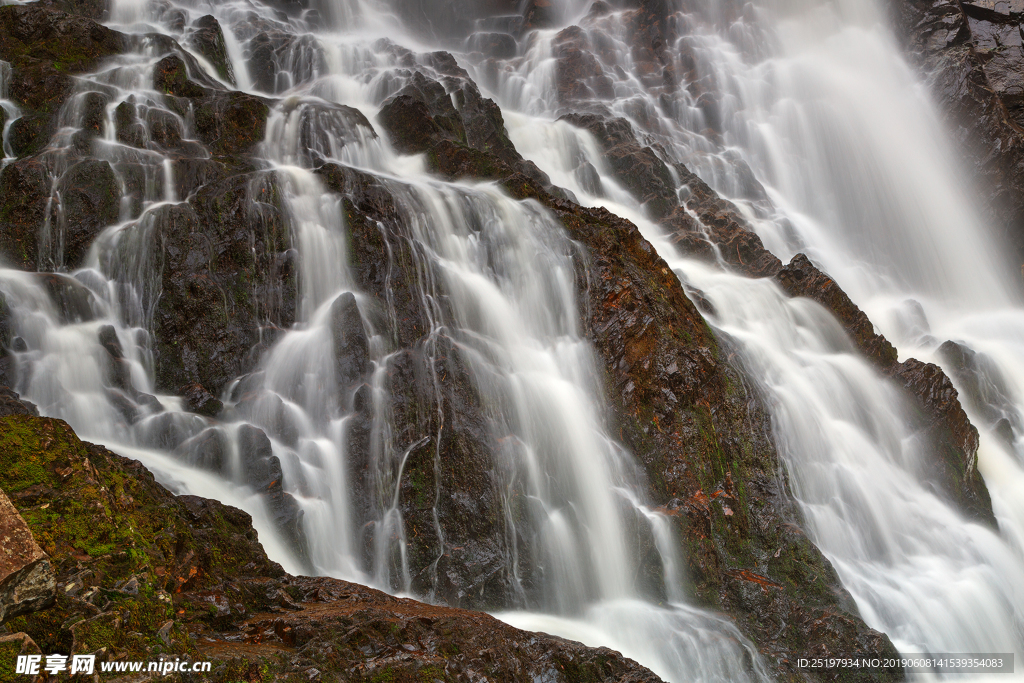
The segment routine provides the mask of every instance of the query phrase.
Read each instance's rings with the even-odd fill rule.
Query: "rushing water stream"
[[[61,135],[75,134],[91,87],[115,93],[95,156],[109,162],[123,184],[128,166],[144,170],[142,197],[125,190],[119,218],[94,241],[83,269],[61,279],[72,303],[59,310],[36,275],[0,269],[0,282],[19,334],[20,391],[46,413],[66,418],[82,436],[144,461],[172,489],[214,497],[250,510],[269,553],[292,571],[317,571],[403,593],[414,592],[399,496],[403,469],[417,444],[398,443],[388,406],[389,374],[401,359],[380,324],[396,312],[375,310],[351,273],[344,207],[312,170],[324,159],[368,172],[387,189],[416,246],[419,298],[429,320],[427,355],[455,344],[502,444],[493,467],[503,484],[527,492],[525,516],[508,507],[506,622],[616,648],[670,681],[766,679],[754,647],[724,618],[689,605],[670,524],[648,506],[634,457],[608,434],[593,352],[579,331],[571,242],[555,219],[537,205],[513,200],[492,186],[441,182],[332,102],[356,109],[373,122],[384,100],[410,79],[388,38],[416,50],[440,39],[501,108],[516,148],[585,205],[602,205],[635,222],[685,283],[701,289],[717,311],[708,321],[738,342],[748,371],[771,399],[775,436],[811,536],[832,562],[867,622],[910,652],[1024,652],[1024,319],[1009,272],[967,197],[924,86],[904,62],[873,1],[773,2],[729,16],[711,0],[689,9],[678,46],[719,89],[720,139],[706,133],[708,111],[685,89],[666,96],[638,77],[616,13],[586,18],[590,2],[555,2],[559,26],[579,22],[619,65],[606,106],[741,207],[770,250],[785,260],[802,250],[829,272],[904,354],[943,364],[937,345],[950,338],[979,353],[998,404],[968,407],[983,436],[980,460],[1000,526],[999,534],[964,519],[918,480],[919,448],[897,391],[856,353],[833,318],[814,303],[787,298],[775,285],[681,257],[608,170],[594,138],[560,121],[551,29],[534,31],[502,68],[493,70],[442,38],[412,34],[384,3],[333,0],[318,9],[330,29],[264,12],[278,31],[296,35],[273,82],[247,68],[252,39],[247,3],[222,3],[212,9],[223,28],[235,88],[282,97],[271,114],[260,156],[280,188],[298,261],[297,324],[277,338],[255,374],[238,380],[223,397],[234,420],[217,424],[185,411],[179,398],[154,394],[151,324],[161,282],[151,235],[178,207],[173,157],[121,144],[114,135],[116,106],[124,100],[173,120],[187,133],[193,122],[169,110],[151,84],[160,49],[151,40],[87,78],[65,113]],[[251,437],[251,424],[264,430],[302,514],[310,557],[296,557],[273,523],[239,454]],[[369,552],[356,512],[347,446],[359,409],[371,415],[372,529]],[[363,328],[370,379],[365,397],[336,375],[332,345],[338,315]],[[109,25],[129,33],[179,35],[168,6],[137,0],[114,0]],[[660,606],[633,585],[639,562],[628,534],[638,518],[655,541],[665,577]],[[223,477],[189,467],[170,453],[194,452],[213,438],[231,455]],[[61,195],[56,182],[44,234],[49,264],[63,264]],[[113,388],[103,361],[113,341],[122,351],[132,391]],[[524,586],[517,569],[523,561],[545,568],[539,592]],[[754,200],[743,192],[748,167],[767,192]],[[57,177],[64,171],[61,144],[46,152]],[[5,72],[0,67],[0,102],[11,120],[18,112],[4,97]],[[532,539],[523,559],[515,538]],[[434,532],[444,545],[435,502]],[[190,18],[206,12],[182,4]]]

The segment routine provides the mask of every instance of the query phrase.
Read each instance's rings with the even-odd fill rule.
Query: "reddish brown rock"
[[[36,542],[28,526],[4,492],[0,489],[0,623],[16,616],[41,609],[53,604],[56,594],[56,587],[54,573],[47,555]]]

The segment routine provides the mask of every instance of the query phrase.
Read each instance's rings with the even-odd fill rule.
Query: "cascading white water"
[[[512,200],[494,188],[440,183],[424,173],[421,160],[396,156],[354,116],[331,102],[355,106],[370,116],[406,76],[387,73],[399,66],[387,46],[352,32],[296,40],[279,76],[265,87],[289,91],[270,117],[263,151],[276,176],[298,260],[297,324],[276,342],[236,403],[228,390],[227,411],[240,422],[222,425],[185,412],[175,397],[155,396],[146,334],[160,290],[160,266],[152,248],[156,226],[175,210],[174,161],[119,143],[111,121],[95,153],[116,168],[126,153],[163,179],[146,185],[164,193],[139,197],[96,241],[79,278],[90,310],[78,320],[49,320],[37,337],[23,333],[28,347],[19,366],[32,374],[19,387],[48,413],[66,417],[81,433],[141,459],[173,490],[210,494],[208,474],[197,478],[197,489],[181,465],[152,447],[174,448],[177,455],[195,453],[211,441],[225,446],[224,496],[252,511],[269,550],[293,570],[301,568],[269,527],[258,497],[251,497],[241,450],[253,434],[247,423],[263,429],[281,466],[286,487],[302,508],[310,562],[316,570],[407,592],[412,588],[398,488],[411,447],[390,442],[385,379],[393,357],[346,268],[345,224],[340,199],[326,192],[310,167],[327,159],[375,172],[395,201],[417,254],[422,303],[431,323],[428,339],[451,338],[490,414],[494,441],[507,444],[493,455],[498,487],[525,491],[526,519],[506,509],[507,536],[529,538],[528,558],[511,549],[506,570],[515,584],[520,562],[529,563],[542,578],[538,599],[521,589],[515,605],[552,611],[550,618],[525,612],[508,615],[509,620],[586,618],[604,643],[612,637],[671,681],[694,677],[715,682],[765,679],[754,649],[728,621],[684,605],[675,547],[666,519],[643,504],[642,484],[629,455],[607,435],[597,399],[601,391],[590,350],[578,333],[571,246],[557,222],[540,207]],[[335,308],[355,302],[368,342],[374,441],[371,466],[375,474],[373,545],[366,563],[353,509],[347,445],[354,400],[333,369]],[[176,122],[185,140],[191,122],[163,108],[160,96],[148,90],[154,59],[144,51],[97,77],[118,90],[107,116],[130,97],[147,136],[147,107]],[[628,550],[627,519],[647,526],[662,556],[664,592],[675,603],[655,607],[634,585],[639,559]],[[126,390],[143,414],[129,420],[110,385],[103,329],[111,329],[132,377]],[[122,30],[147,31],[160,24],[159,14],[143,3],[118,2],[111,17]],[[10,284],[3,289],[14,309],[29,316],[42,309],[29,296]],[[371,5],[354,14],[373,25],[389,16]],[[439,557],[445,552],[444,533],[435,515]],[[238,8],[226,7],[220,15],[227,20]],[[245,73],[245,64],[232,64],[234,74]],[[55,176],[64,173],[56,157]],[[46,232],[61,235],[57,223]]]
[[[416,161],[399,158],[356,126],[346,128],[341,117],[333,119],[338,129],[313,150],[322,157],[395,175],[381,177],[420,253],[421,297],[435,335],[451,336],[467,364],[484,405],[493,407],[496,439],[506,443],[495,466],[503,478],[500,488],[524,488],[530,502],[528,527],[508,534],[536,535],[533,564],[544,568],[543,605],[563,617],[522,612],[502,615],[506,620],[528,626],[581,623],[565,617],[585,615],[596,643],[612,638],[671,681],[690,677],[699,670],[701,680],[739,681],[764,677],[755,655],[733,625],[681,603],[667,609],[644,602],[632,583],[637,561],[628,551],[622,510],[635,510],[660,540],[667,595],[678,603],[682,597],[667,520],[643,506],[638,477],[630,457],[606,433],[593,398],[600,392],[589,347],[579,338],[572,265],[565,255],[568,244],[560,226],[541,208],[511,200],[496,189],[439,183],[425,175]],[[381,490],[373,564],[354,575],[398,591],[410,590],[405,533],[398,502],[398,486],[409,450],[388,442],[386,428],[373,456]],[[332,523],[306,521],[319,570],[351,576],[358,559],[341,551],[352,542],[342,528],[351,522],[344,498],[321,485],[314,495],[299,494],[308,514],[327,514]],[[325,96],[346,95],[345,103],[371,114],[389,92],[377,83],[354,83],[369,56],[362,42],[337,46],[324,83],[312,82],[310,91]],[[275,374],[294,384],[322,354],[329,318],[322,307],[309,321],[307,329],[290,333],[264,362],[268,384]],[[273,160],[310,163],[300,106],[272,117],[266,147]],[[341,222],[335,215],[307,208],[325,202],[322,188],[311,180],[303,192],[285,192],[296,229],[321,232]],[[297,493],[313,486],[323,451],[311,458],[299,448],[287,475]],[[379,339],[375,351],[374,395],[380,395],[391,357]],[[318,433],[312,418],[313,432],[299,437],[334,442],[333,456],[343,455],[342,429]],[[292,403],[308,416],[326,397]],[[331,281],[304,265],[304,277],[323,286]],[[285,186],[298,188],[297,170],[280,168],[291,176]],[[333,287],[344,290],[344,276],[335,273]],[[513,549],[509,574],[515,576],[518,560]],[[331,487],[344,484],[342,476],[328,480]],[[666,631],[677,634],[669,639],[652,637]],[[432,302],[449,301],[447,313]],[[376,421],[386,420],[375,403]],[[632,628],[620,629],[625,618]]]
[[[724,31],[703,28],[698,16],[685,35],[704,72],[722,86],[723,139],[718,144],[698,133],[705,120],[686,92],[679,95],[671,117],[661,106],[628,74],[617,81],[613,109],[740,205],[770,249],[784,259],[804,250],[820,261],[904,353],[948,364],[935,347],[949,337],[989,356],[1010,423],[1020,425],[1020,312],[1008,290],[1008,270],[966,194],[925,89],[902,59],[877,7],[869,2],[777,6],[746,15]],[[832,560],[869,624],[889,634],[900,649],[909,652],[1022,652],[1022,545],[1020,433],[997,441],[990,418],[982,418],[981,470],[986,477],[1000,524],[1000,535],[968,522],[917,482],[920,454],[899,397],[875,371],[856,356],[837,323],[814,303],[787,299],[772,283],[745,279],[681,257],[605,170],[597,144],[584,132],[549,119],[559,113],[514,84],[523,80],[522,65],[493,90],[502,103],[523,113],[505,116],[518,149],[586,203],[603,205],[635,221],[686,283],[701,289],[719,313],[711,320],[740,343],[749,369],[773,398],[775,435],[815,541]],[[738,152],[765,186],[774,209],[746,201],[733,159]],[[600,192],[581,170],[589,166],[602,170]],[[616,53],[628,68],[627,47]],[[524,65],[544,61],[533,53]],[[539,83],[551,76],[534,70]]]

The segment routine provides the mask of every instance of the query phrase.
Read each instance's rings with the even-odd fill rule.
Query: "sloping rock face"
[[[143,292],[145,314],[153,319],[157,388],[174,393],[198,386],[204,394],[218,395],[228,381],[251,370],[278,330],[294,322],[295,281],[286,224],[273,174],[261,170],[251,156],[264,136],[270,101],[224,89],[204,74],[194,59],[167,37],[152,36],[153,49],[168,53],[154,69],[154,87],[164,94],[165,109],[134,101],[120,104],[114,118],[117,140],[130,147],[155,151],[176,156],[173,193],[187,201],[140,215],[145,201],[152,201],[153,171],[127,153],[116,163],[91,158],[91,138],[100,134],[100,118],[108,98],[100,85],[74,84],[73,76],[95,69],[102,60],[128,50],[136,40],[93,22],[87,7],[69,6],[74,15],[39,4],[0,7],[0,58],[12,65],[8,94],[24,113],[12,124],[11,141],[18,158],[0,171],[0,259],[22,270],[63,271],[81,267],[88,248],[103,228],[128,218],[136,221],[122,234],[148,244],[142,275],[159,283]],[[189,39],[216,65],[226,66],[222,30],[210,16],[199,18]],[[53,138],[59,120],[74,111],[83,112],[83,127],[69,146]],[[120,204],[122,188],[128,190],[128,216]],[[185,117],[194,123],[191,132],[181,128]]]
[[[56,597],[56,587],[54,573],[48,557],[37,544],[25,522],[4,492],[0,488],[0,624],[21,614],[31,612],[52,605]]]
[[[11,64],[12,71],[8,87],[10,97],[24,107],[26,114],[12,124],[10,139],[14,153],[20,157],[40,150],[56,130],[56,113],[73,91],[73,76],[91,70],[104,58],[120,53],[129,45],[130,39],[124,35],[106,28],[86,18],[32,5],[8,5],[0,9],[0,59]]]
[[[0,636],[0,667],[11,672],[18,653],[96,653],[98,661],[152,660],[161,657],[213,660],[212,671],[201,679],[218,683],[322,680],[415,682],[490,679],[514,682],[545,681],[659,683],[659,677],[615,652],[514,629],[486,615],[399,599],[368,588],[333,579],[292,577],[265,556],[247,513],[204,498],[168,494],[139,463],[79,440],[63,421],[20,415],[0,418],[0,486],[7,490],[35,538],[47,551],[57,572],[57,600],[53,606],[9,619],[5,625],[14,635]],[[171,674],[166,681],[196,680],[181,674]]]

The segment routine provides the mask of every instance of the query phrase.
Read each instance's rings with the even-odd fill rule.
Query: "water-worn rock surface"
[[[515,629],[486,615],[401,599],[336,579],[292,577],[265,556],[247,513],[204,498],[171,495],[138,463],[82,441],[60,420],[23,415],[0,418],[0,482],[50,558],[56,571],[57,597],[54,605],[34,604],[35,611],[8,619],[0,639],[0,672],[13,672],[15,656],[28,652],[96,653],[99,662],[184,658],[212,661],[212,670],[202,681],[462,681],[484,677],[506,681],[550,681],[656,683],[662,679],[616,652]],[[173,673],[167,680],[196,680]]]

